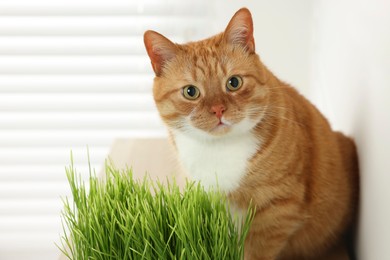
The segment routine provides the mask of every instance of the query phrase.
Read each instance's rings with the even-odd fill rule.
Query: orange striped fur
[[[215,173],[233,204],[244,210],[252,200],[256,208],[256,214],[247,239],[245,249],[245,259],[349,259],[345,245],[346,236],[355,221],[358,196],[358,172],[356,148],[353,141],[339,132],[332,131],[328,122],[316,108],[293,88],[276,77],[263,65],[255,51],[252,20],[249,10],[244,8],[236,13],[223,33],[201,41],[184,44],[175,44],[156,32],[147,31],[144,38],[146,48],[156,75],[153,92],[156,105],[189,174],[209,185],[214,180],[209,176]],[[228,91],[227,86],[230,77],[236,75],[242,79],[242,86],[236,91]],[[200,96],[193,100],[187,99],[183,93],[183,86],[196,86]],[[247,158],[235,161],[236,158]],[[205,169],[213,169],[205,173]]]

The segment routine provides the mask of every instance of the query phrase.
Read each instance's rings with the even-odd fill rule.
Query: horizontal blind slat
[[[60,239],[60,235],[59,232],[50,231],[48,232],[9,232],[0,234],[0,249],[2,260],[3,258],[3,252],[7,253],[11,251],[17,251],[22,250],[22,252],[27,251],[31,252],[26,256],[29,258],[22,258],[25,259],[31,259],[31,255],[42,250],[46,250],[51,249],[50,251],[55,251],[56,253],[55,258],[49,258],[52,259],[56,259],[59,255],[59,250],[60,249],[56,248],[55,242],[58,243]],[[40,254],[36,259],[43,259]],[[22,259],[12,257],[9,259]],[[21,253],[16,252],[16,256]]]
[[[74,56],[10,56],[4,55],[0,57],[0,74],[109,74],[132,73],[149,73],[152,71],[149,60],[146,55],[135,56],[131,55],[127,56],[85,56],[87,57]]]
[[[140,54],[145,54],[145,50],[141,37],[84,37],[80,36],[56,37],[23,37],[19,36],[13,37],[4,37],[0,37],[0,55],[25,55],[50,54],[83,55],[100,54],[98,55],[111,54],[119,55]]]
[[[53,232],[53,230],[57,230],[61,229],[61,224],[60,220],[52,217],[43,215],[44,216],[0,216],[0,232],[0,236],[4,236],[4,233],[33,233],[38,233]]]
[[[46,35],[55,36],[73,35],[86,36],[99,36],[103,35],[110,36],[141,36],[146,30],[151,29],[162,32],[169,32],[168,36],[177,35],[188,35],[193,34],[196,28],[207,27],[207,19],[197,17],[190,19],[185,16],[168,16],[163,18],[152,16],[146,16],[138,17],[134,16],[124,17],[113,16],[95,17],[82,17],[51,16],[45,17],[41,16],[37,17],[29,16],[0,16],[0,35],[6,36],[17,35],[25,36],[28,35],[42,36]]]
[[[30,183],[28,184],[33,185],[39,182],[60,182],[67,183],[67,178],[66,174],[65,167],[69,167],[70,163],[70,155],[67,163],[62,161],[59,165],[51,164],[26,164],[22,165],[18,164],[0,165],[0,182],[5,184],[9,182]],[[89,170],[89,166],[83,163],[82,164],[74,164],[77,174],[80,175],[83,180],[87,180],[90,174]],[[96,163],[91,163],[92,174],[98,173],[103,166],[101,161]]]
[[[0,198],[3,200],[7,200],[22,199],[32,201],[30,200],[40,199],[61,197],[68,196],[68,198],[71,194],[70,186],[65,182],[37,182],[31,185],[30,183],[6,182],[8,183],[0,183]]]
[[[58,218],[63,207],[63,201],[58,198],[51,198],[49,199],[38,199],[29,201],[24,199],[2,200],[0,198],[0,216],[32,216],[51,215],[54,217]]]
[[[119,93],[135,93],[146,92],[150,93],[153,82],[153,75],[149,73],[145,74],[137,74],[129,73],[127,74],[89,75],[75,75],[77,74],[57,75],[49,74],[43,75],[35,74],[11,75],[0,75],[0,94],[3,93]]]
[[[30,130],[32,129],[20,130],[6,130],[0,129],[0,147],[6,148],[9,147],[58,147],[72,147],[74,148],[90,146],[108,146],[112,145],[113,137],[118,138],[129,138],[136,136],[139,138],[147,138],[166,137],[166,131],[162,126],[161,128],[151,129],[124,129],[120,130],[116,129],[82,129],[78,130],[72,129],[67,130],[61,129],[54,129],[50,130],[46,129]]]
[[[143,111],[148,112],[152,111],[155,112],[155,107],[152,95],[151,93],[139,94],[96,94],[93,93],[89,94],[4,94],[0,95],[0,112],[21,112],[25,111],[32,112],[46,111],[57,112],[65,111],[72,112],[77,111],[81,112],[86,111],[93,111],[97,112],[101,111],[112,112],[116,111],[121,112],[128,112]]]
[[[37,0],[33,1],[29,0],[14,0],[10,1],[4,1],[0,2],[0,15],[7,16],[27,15],[32,16],[59,15],[59,16],[98,15],[154,15],[152,16],[181,14],[189,16],[204,16],[208,9],[205,0],[199,0],[195,2],[183,1],[176,0],[174,1],[138,0],[113,0],[109,1],[89,0],[85,0],[81,1],[77,0]]]
[[[6,166],[7,165],[16,165],[14,164],[23,165],[27,164],[30,165],[44,165],[42,164],[51,165],[57,165],[63,163],[66,167],[66,163],[70,164],[71,153],[72,151],[73,161],[80,163],[84,163],[86,166],[90,162],[94,164],[103,163],[109,152],[109,147],[93,147],[89,148],[90,157],[88,158],[88,147],[78,148],[63,148],[51,147],[47,148],[35,147],[27,147],[25,148],[0,148],[0,165]]]
[[[75,113],[57,112],[53,113],[47,112],[43,112],[39,113],[0,113],[1,129],[28,129],[32,130],[37,129],[97,129],[101,130],[104,129],[145,129],[162,128],[163,126],[160,117],[154,112],[136,112],[132,113],[114,112],[81,112]]]
[[[95,55],[145,55],[146,53],[142,37],[138,36],[129,37],[121,36],[104,37],[84,36],[45,36],[37,37],[31,36],[27,37],[19,36],[0,36],[0,55],[78,55],[82,56]],[[181,37],[175,37],[170,39],[174,42],[182,42],[185,40]]]

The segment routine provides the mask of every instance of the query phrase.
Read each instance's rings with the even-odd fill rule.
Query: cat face
[[[172,131],[179,131],[200,137],[209,138],[246,133],[250,131],[260,122],[264,114],[267,103],[267,89],[264,85],[264,68],[254,50],[253,29],[251,15],[247,9],[242,9],[235,14],[225,31],[225,32],[205,40],[181,45],[175,44],[156,32],[149,31],[145,33],[145,44],[152,63],[153,68],[156,74],[153,91],[155,102],[162,118]]]

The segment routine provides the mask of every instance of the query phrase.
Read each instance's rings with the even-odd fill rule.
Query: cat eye
[[[243,82],[241,77],[237,76],[233,76],[229,78],[226,84],[227,89],[230,91],[235,91],[239,89],[242,85]]]
[[[197,99],[200,95],[200,92],[198,88],[192,85],[188,85],[183,88],[183,95],[186,99],[193,100]]]

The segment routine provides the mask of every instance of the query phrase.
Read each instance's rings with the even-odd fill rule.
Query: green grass
[[[67,175],[72,192],[73,200],[65,199],[62,216],[64,228],[61,250],[70,259],[148,259],[152,260],[161,259],[242,259],[243,255],[244,242],[252,219],[253,211],[249,209],[246,216],[240,221],[231,215],[226,197],[217,191],[206,191],[197,183],[189,181],[181,191],[174,181],[167,184],[154,183],[147,178],[137,181],[133,179],[131,170],[118,170],[111,166],[106,165],[107,179],[103,181],[91,175],[88,189],[71,165],[67,170]]]

